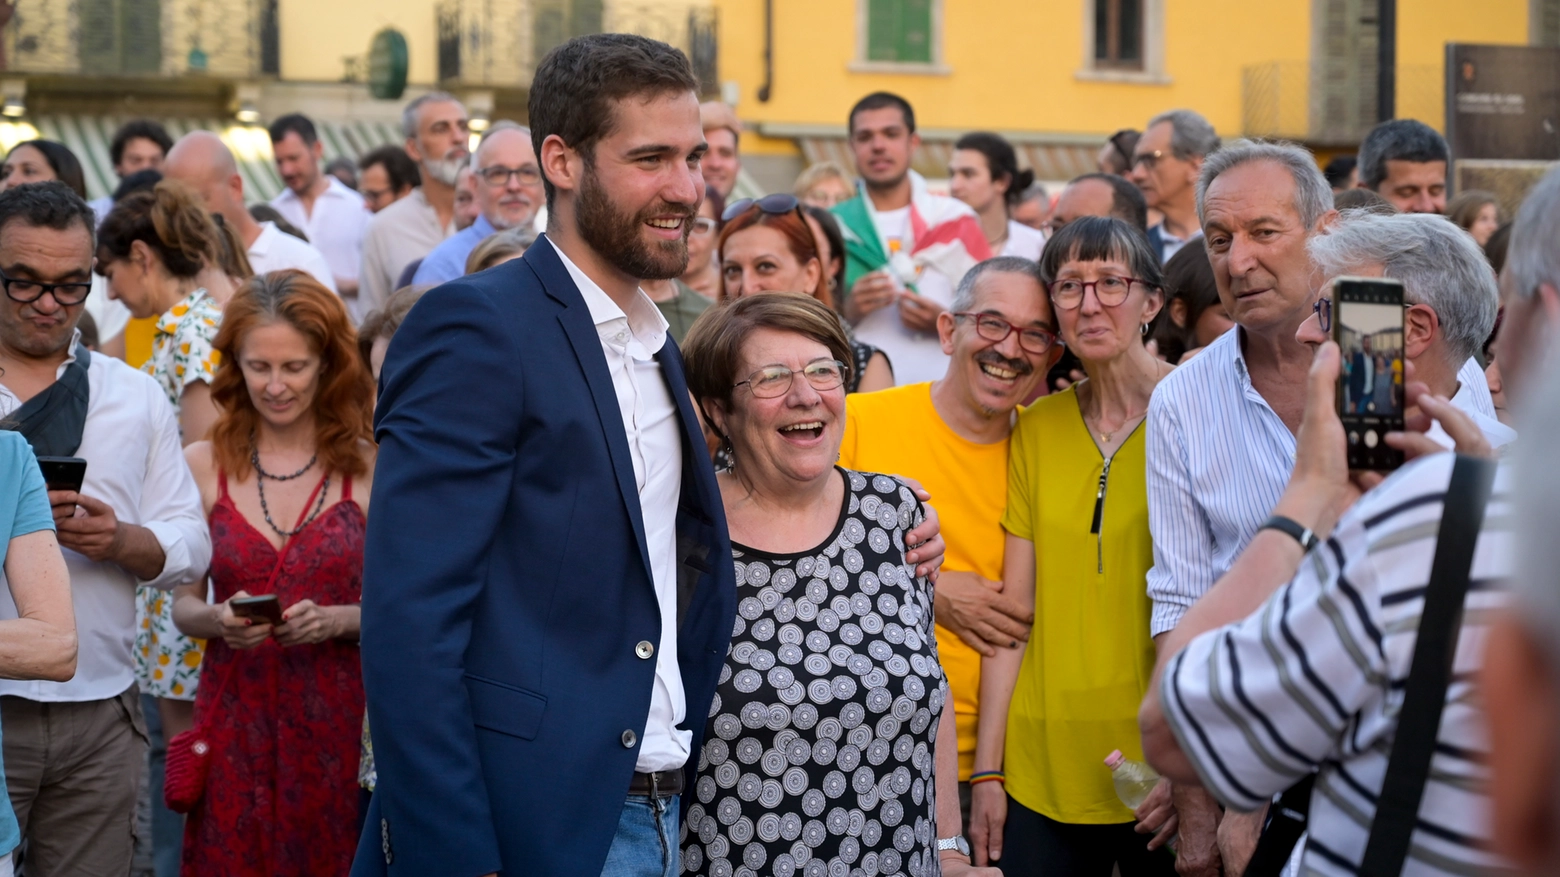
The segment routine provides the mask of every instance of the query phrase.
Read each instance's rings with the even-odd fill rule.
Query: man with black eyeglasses
[[[1163,265],[1185,244],[1202,236],[1203,231],[1199,223],[1195,188],[1204,159],[1220,147],[1220,140],[1211,124],[1202,115],[1190,110],[1181,109],[1165,112],[1151,119],[1135,146],[1131,166],[1125,176],[1142,191],[1148,209],[1159,212],[1162,219],[1148,230],[1151,245]]]
[[[935,591],[938,653],[950,685],[958,736],[961,811],[968,822],[980,692],[981,659],[1028,637],[1033,618],[1020,600],[1003,592],[1004,532],[999,522],[1007,503],[1009,441],[1018,404],[1032,395],[1063,350],[1056,340],[1056,320],[1034,262],[1018,257],[997,257],[977,264],[961,279],[949,309],[937,318],[940,347],[950,357],[945,375],[935,381],[846,396],[846,432],[841,446],[840,466],[912,477],[941,499],[938,508],[948,537],[948,556]]]
[[[477,244],[496,231],[530,227],[545,196],[529,129],[512,122],[500,121],[487,132],[472,157],[472,180],[480,213],[474,223],[441,243],[423,260],[412,280],[417,285],[444,283],[464,275],[467,257]]]
[[[80,457],[87,462],[84,482],[75,491],[50,484],[49,498],[70,576],[79,644],[76,674],[67,683],[0,681],[5,781],[25,845],[25,870],[30,875],[127,873],[131,864],[133,815],[148,745],[132,663],[136,585],[167,589],[198,579],[210,565],[211,547],[199,493],[184,461],[176,418],[157,382],[112,357],[91,354],[81,346],[76,328],[91,281],[95,218],[87,204],[60,182],[16,186],[0,196],[0,353],[0,421],[24,434],[39,456]],[[8,588],[0,585],[0,619],[18,616]]]

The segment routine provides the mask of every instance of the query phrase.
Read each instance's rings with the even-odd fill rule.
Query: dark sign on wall
[[[1446,49],[1446,134],[1454,159],[1495,159],[1541,161],[1560,161],[1560,48],[1513,45],[1481,45],[1448,43]]]

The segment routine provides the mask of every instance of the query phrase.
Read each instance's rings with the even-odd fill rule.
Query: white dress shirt
[[[1288,483],[1295,462],[1296,438],[1251,382],[1241,348],[1239,327],[1232,328],[1208,345],[1201,353],[1169,374],[1154,390],[1147,414],[1147,484],[1154,564],[1147,576],[1147,591],[1153,602],[1150,633],[1155,636],[1174,628],[1189,607],[1223,575],[1272,511]]]
[[[332,269],[321,252],[305,241],[281,231],[271,222],[261,222],[262,233],[248,249],[247,256],[256,275],[278,270],[299,269],[309,274],[332,292],[337,292]]]
[[[310,213],[306,213],[302,199],[291,189],[285,189],[269,203],[292,224],[305,232],[311,245],[323,255],[335,279],[357,281],[360,273],[363,236],[372,214],[360,194],[350,189],[331,174],[323,174],[329,184],[325,192],[315,199]],[[355,309],[356,301],[351,299],[349,309]],[[362,316],[354,312],[355,320]]]
[[[1490,413],[1486,413],[1480,400],[1492,400],[1483,370],[1477,367],[1477,360],[1470,359],[1458,375],[1460,386],[1449,402],[1468,415],[1481,430],[1492,449],[1499,450],[1514,442],[1518,435],[1514,429],[1500,422],[1493,412],[1493,402],[1489,404]],[[1449,449],[1455,448],[1455,441],[1445,431],[1439,422],[1433,422],[1427,435]]]
[[[650,708],[636,764],[636,771],[649,772],[681,769],[690,758],[692,732],[676,728],[686,718],[686,701],[677,658],[676,545],[676,514],[681,492],[682,446],[678,412],[655,356],[666,342],[669,325],[649,297],[639,289],[627,314],[553,243],[555,249],[583,297],[599,334],[607,365],[611,373],[631,455],[661,624]]]
[[[155,578],[142,581],[116,564],[94,562],[74,551],[62,548],[70,577],[79,646],[76,674],[69,682],[0,680],[0,695],[14,695],[41,702],[85,702],[115,697],[135,684],[132,650],[135,633],[135,597],[137,585],[166,589],[197,580],[209,569],[212,548],[200,494],[184,459],[176,417],[162,388],[150,377],[109,356],[93,354],[88,368],[89,404],[83,439],[76,455],[89,461],[81,494],[107,502],[121,522],[148,528],[166,553],[163,571]],[[0,570],[0,620],[18,617],[8,584]],[[0,417],[9,416],[23,403],[7,388],[0,384]]]

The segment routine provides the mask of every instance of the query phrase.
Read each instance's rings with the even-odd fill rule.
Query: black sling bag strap
[[[1439,731],[1469,584],[1472,560],[1496,469],[1493,461],[1458,455],[1447,492],[1409,676],[1388,764],[1359,874],[1399,875],[1409,850]]]
[[[65,368],[59,379],[17,409],[2,427],[21,432],[32,446],[36,455],[70,457],[75,455],[82,441],[89,402],[89,385],[88,374],[91,354],[84,346],[78,345],[75,350],[76,359]]]
[[[1397,729],[1428,729],[1428,733],[1398,733],[1395,737],[1384,782],[1360,874],[1400,875],[1417,815],[1438,733],[1465,597],[1468,589],[1473,554],[1496,469],[1494,461],[1458,455],[1446,495],[1403,707],[1397,723]],[[1306,827],[1315,773],[1297,782],[1270,808],[1269,817],[1244,877],[1278,877]]]

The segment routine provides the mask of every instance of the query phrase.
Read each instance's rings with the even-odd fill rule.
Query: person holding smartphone
[[[209,577],[217,602],[208,603],[205,581],[176,588],[173,620],[184,634],[209,640],[194,717],[212,754],[204,795],[187,820],[182,858],[184,873],[246,875],[347,873],[357,844],[357,774],[364,705],[358,648],[364,536],[376,451],[371,439],[372,380],[360,357],[346,310],[339,299],[302,272],[282,271],[256,277],[230,300],[216,344],[221,360],[211,391],[220,413],[209,440],[190,445],[185,454],[201,493],[216,553]]]

